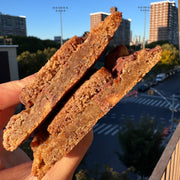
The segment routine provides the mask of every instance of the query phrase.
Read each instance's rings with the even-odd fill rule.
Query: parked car
[[[158,84],[158,81],[156,79],[151,82],[151,86],[154,86]]]
[[[168,76],[164,73],[161,73],[156,76],[156,81],[160,82],[164,81],[167,77]]]
[[[138,91],[143,92],[144,92],[150,88],[150,84],[148,83],[144,83],[139,86]]]

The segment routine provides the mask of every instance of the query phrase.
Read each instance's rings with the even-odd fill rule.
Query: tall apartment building
[[[119,27],[115,33],[115,34],[111,42],[109,42],[113,45],[120,45],[118,44],[129,45],[130,43],[130,20],[124,19],[123,18]],[[101,12],[91,13],[90,16],[90,24],[91,22],[90,26],[91,28],[95,26],[97,24],[102,21],[104,21],[105,18],[113,12],[118,10],[117,9],[116,7],[111,7],[110,9],[110,13]]]
[[[0,36],[12,35],[16,35],[27,36],[26,27],[26,17],[22,16],[17,16],[5,15],[1,13],[0,14]]]
[[[164,40],[168,40],[169,42],[170,43],[174,43],[172,44],[178,45],[179,34],[178,31],[178,9],[174,1],[168,1],[155,2],[151,3],[150,22],[150,26],[149,41],[150,43],[156,41]]]

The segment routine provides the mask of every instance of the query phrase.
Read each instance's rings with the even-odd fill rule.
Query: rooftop
[[[90,13],[90,15],[94,15],[101,14],[110,15],[110,13],[102,12],[97,12],[93,13]]]
[[[153,2],[152,1],[151,5],[156,4],[168,3],[166,2],[170,3],[175,4],[175,1],[171,1],[167,0],[165,1]]]

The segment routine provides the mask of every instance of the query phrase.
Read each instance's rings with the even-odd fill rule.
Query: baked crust
[[[142,50],[135,53],[131,55],[124,57],[120,57],[115,63],[114,67],[108,70],[104,67],[99,70],[95,73],[82,85],[80,87],[67,102],[55,117],[49,126],[41,129],[35,136],[34,140],[32,142],[31,146],[34,155],[34,159],[32,169],[32,173],[40,179],[41,179],[52,165],[73,149],[80,141],[92,128],[100,118],[104,116],[111,108],[123,98],[144,75],[160,60],[162,50],[159,46],[151,50],[149,49]],[[42,139],[41,131],[46,134],[45,139]]]
[[[35,102],[38,95],[47,85],[52,80],[59,70],[63,68],[64,65],[71,55],[77,50],[78,46],[84,42],[85,40],[85,38],[74,36],[63,44],[63,46],[58,50],[56,52],[44,66],[37,72],[36,77],[35,79],[23,88],[20,94],[20,100],[26,107],[27,108],[33,105]]]
[[[31,95],[25,99],[22,91],[21,97],[22,101],[26,104],[28,108],[16,115],[12,116],[4,131],[3,138],[3,144],[6,150],[12,151],[18,147],[43,121],[47,118],[54,107],[64,98],[85,74],[89,69],[96,61],[104,50],[107,45],[112,38],[115,32],[119,26],[123,15],[119,12],[114,12],[90,31],[87,38],[83,43],[79,44],[75,50],[65,62],[63,62],[62,68],[60,68],[51,80],[46,82],[45,86],[43,85],[41,89],[37,91],[37,87],[41,81],[37,78],[43,79],[43,73],[39,73],[36,80],[34,80],[33,85],[37,83],[34,90],[32,86],[30,86],[30,91],[29,88],[25,88],[24,92],[27,90],[27,93]],[[32,96],[33,101],[28,100]],[[60,67],[59,66],[55,66],[55,69]],[[45,67],[42,72],[48,68]],[[50,63],[55,61],[53,59]],[[52,68],[54,67],[52,64]],[[52,72],[53,70],[49,71]],[[49,65],[46,66],[49,67]]]

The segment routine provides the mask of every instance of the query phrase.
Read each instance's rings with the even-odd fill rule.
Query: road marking
[[[135,120],[135,115],[131,115],[129,116],[132,121]]]
[[[159,106],[160,103],[161,105],[162,101],[161,99],[156,105],[155,103],[155,107]]]
[[[134,98],[130,101],[134,103],[138,98]]]
[[[146,104],[150,99],[145,99],[147,100],[142,103],[142,104]]]
[[[147,99],[142,98],[144,99],[142,99],[136,103],[140,104],[146,100]]]
[[[165,108],[169,108],[170,104],[166,104],[165,107]]]
[[[116,135],[119,131],[119,129],[117,129],[112,133],[111,134],[112,136]]]
[[[154,99],[152,99],[145,105],[149,105],[153,100],[154,102]]]
[[[111,113],[110,117],[113,119],[117,118],[116,115],[118,114],[114,113]]]
[[[126,98],[121,101],[124,103],[128,102],[141,104],[146,105],[157,107],[169,108],[170,105],[165,101],[164,100],[154,99],[150,99],[150,97],[141,97],[137,98],[133,97],[128,97],[130,98]],[[180,104],[175,105],[178,106],[174,109],[178,109],[176,110],[180,111]]]
[[[180,104],[178,104],[173,108],[176,109],[178,108]]]
[[[167,102],[165,100],[160,106],[160,107],[164,106]]]
[[[98,127],[94,129],[94,134],[96,132],[105,126],[107,125],[104,123],[98,126]]]
[[[142,98],[138,98],[133,102],[136,103],[137,103],[142,100]]]
[[[111,129],[110,129],[103,134],[106,135],[107,135],[120,126],[118,125],[113,126]]]
[[[159,101],[157,100],[155,100],[151,103],[149,104],[152,106],[157,102]]]
[[[126,117],[125,116],[121,116],[120,119],[120,120],[124,120]]]
[[[108,129],[113,125],[111,124],[110,124],[103,129],[97,132],[97,134],[101,134],[102,133]]]

